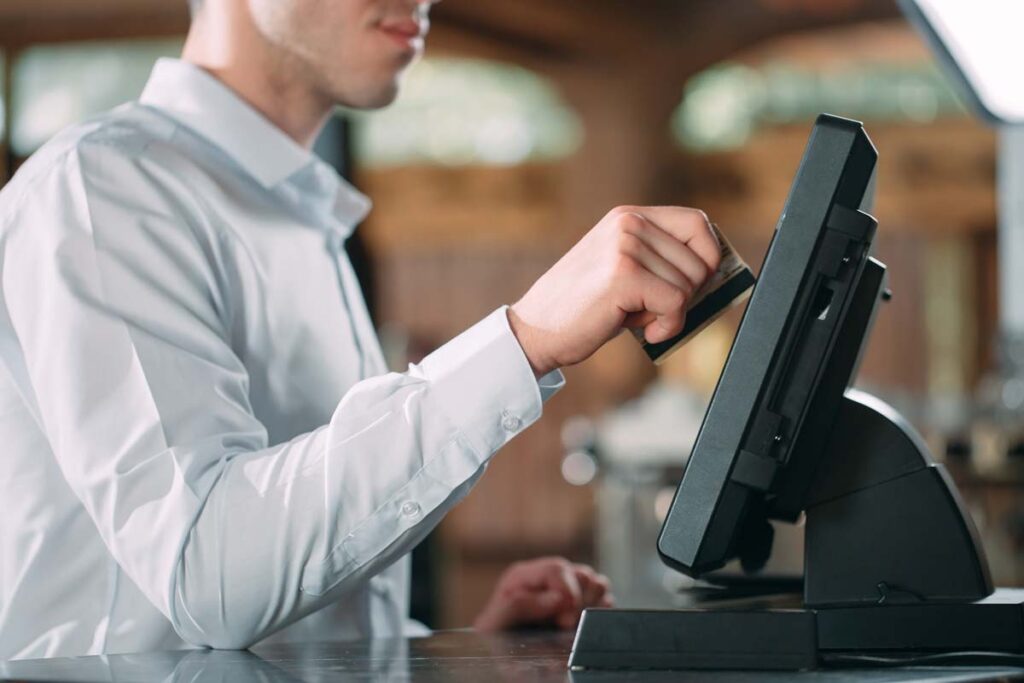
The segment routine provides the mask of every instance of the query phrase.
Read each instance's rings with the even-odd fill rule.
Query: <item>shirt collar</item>
[[[327,204],[337,218],[347,225],[347,232],[366,215],[370,208],[370,200],[352,186],[311,152],[298,144],[216,78],[196,65],[177,59],[161,58],[156,63],[139,101],[143,105],[155,107],[212,142],[268,190],[292,179],[298,181],[295,189],[315,192],[331,199]]]

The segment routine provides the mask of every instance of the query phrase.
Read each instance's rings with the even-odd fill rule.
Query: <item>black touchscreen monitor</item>
[[[658,552],[669,565],[691,576],[704,574],[739,556],[746,567],[762,564],[770,548],[769,518],[796,521],[813,480],[824,442],[858,362],[863,334],[847,334],[854,342],[843,343],[843,329],[858,307],[852,305],[863,278],[876,278],[880,286],[885,268],[868,256],[877,223],[862,208],[875,168],[877,152],[859,122],[822,114],[815,124],[753,292],[658,540]],[[873,286],[860,291],[880,291]],[[861,319],[856,326],[871,325]]]

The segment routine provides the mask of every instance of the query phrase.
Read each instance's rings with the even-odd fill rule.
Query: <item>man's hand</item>
[[[585,565],[572,563],[561,557],[548,557],[512,564],[502,575],[489,601],[474,623],[475,629],[485,632],[493,632],[531,625],[548,625],[567,630],[575,628],[583,609],[590,607],[611,607],[613,602],[608,579]]]
[[[678,207],[620,207],[612,210],[542,277],[509,310],[510,325],[537,376],[582,361],[625,328],[643,328],[647,342],[665,341],[682,330],[687,301],[717,268],[722,254],[703,211]]]

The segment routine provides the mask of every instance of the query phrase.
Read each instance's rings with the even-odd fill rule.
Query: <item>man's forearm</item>
[[[191,643],[216,647],[245,647],[334,600],[351,587],[371,578],[410,550],[476,482],[493,452],[540,416],[541,397],[504,322],[504,311],[499,311],[403,374],[391,374],[360,382],[341,401],[329,425],[273,449],[239,454],[228,461],[185,542],[176,576],[171,617],[177,631]]]

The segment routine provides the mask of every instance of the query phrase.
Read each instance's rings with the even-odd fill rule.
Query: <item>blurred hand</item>
[[[567,630],[575,628],[583,609],[590,607],[611,607],[613,602],[608,579],[588,566],[574,563],[559,557],[547,557],[512,564],[502,575],[488,603],[474,622],[474,626],[478,631],[493,632],[533,625],[548,625]]]
[[[687,301],[717,268],[722,254],[703,211],[678,207],[620,207],[612,210],[548,271],[509,310],[510,325],[538,377],[557,368],[583,361],[624,328],[643,328],[647,341],[655,343],[671,338],[682,330]]]

